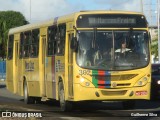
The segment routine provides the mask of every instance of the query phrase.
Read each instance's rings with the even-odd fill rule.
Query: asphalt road
[[[38,113],[39,116],[34,119],[45,119],[50,120],[48,119],[65,120],[106,120],[106,118],[111,119],[124,119],[141,119],[145,117],[145,119],[151,119],[156,120],[160,119],[160,101],[136,101],[136,105],[135,109],[127,110],[123,110],[122,106],[120,102],[106,102],[86,103],[79,103],[79,104],[75,106],[75,110],[71,112],[61,112],[59,107],[59,103],[55,101],[42,102],[42,103],[26,105],[23,101],[23,97],[10,93],[6,88],[5,84],[1,82],[0,83],[0,112],[6,112],[4,111],[13,112],[22,114],[34,113]],[[16,120],[19,119],[23,119],[21,116],[17,118],[18,117],[14,116]],[[31,119],[28,116],[27,119]]]

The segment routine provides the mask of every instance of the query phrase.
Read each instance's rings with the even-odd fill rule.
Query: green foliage
[[[158,35],[156,35],[156,37],[152,40],[151,45],[151,54],[155,56],[156,59],[158,56]]]
[[[6,23],[6,29],[14,28],[15,27],[24,25],[28,23],[25,18],[20,12],[12,11],[1,11],[0,14],[0,21],[5,21]]]
[[[0,28],[1,26],[0,33],[0,50],[1,48],[0,52],[0,55],[3,59],[5,57],[6,53],[5,49],[6,50],[7,41],[8,31],[6,28],[6,22],[4,21],[0,21]]]
[[[25,18],[20,12],[12,11],[0,11],[0,57],[4,58],[6,55],[7,46],[8,32],[10,28],[12,28],[20,26],[27,24],[28,24],[28,23]]]

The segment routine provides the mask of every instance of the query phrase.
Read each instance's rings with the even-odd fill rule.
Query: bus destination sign
[[[101,14],[97,15],[97,14],[92,15],[88,15],[84,14],[86,15],[80,15],[77,20],[77,27],[80,28],[96,28],[98,27],[105,28],[103,27],[114,28],[116,27],[117,28],[123,27],[121,28],[129,27],[133,27],[138,28],[147,27],[147,23],[144,16],[140,15],[132,15],[120,14],[122,15],[116,14]]]
[[[136,19],[134,18],[120,18],[122,17],[116,18],[103,18],[99,17],[95,18],[96,17],[90,17],[89,19],[88,17],[89,23],[88,21],[89,25],[93,25],[98,24],[96,25],[100,24],[98,25],[105,24],[103,25],[110,24],[119,24],[117,25],[122,24],[134,24],[135,26],[136,22]]]

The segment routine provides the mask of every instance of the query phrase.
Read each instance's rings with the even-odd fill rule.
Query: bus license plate
[[[136,91],[136,96],[147,95],[147,91]]]

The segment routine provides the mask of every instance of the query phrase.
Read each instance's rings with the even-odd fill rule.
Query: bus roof
[[[104,13],[109,14],[137,14],[141,15],[143,14],[139,12],[125,11],[120,11],[104,10],[85,10],[87,11],[83,10],[85,11],[76,12],[68,15],[57,17],[56,18],[45,21],[36,23],[29,24],[14,28],[12,28],[9,30],[9,34],[13,34],[26,31],[33,29],[37,29],[41,27],[44,27],[54,25],[56,23],[60,24],[61,23],[69,22],[74,21],[74,20],[78,15],[83,14],[100,14]],[[57,22],[56,19],[57,18],[58,18]]]

